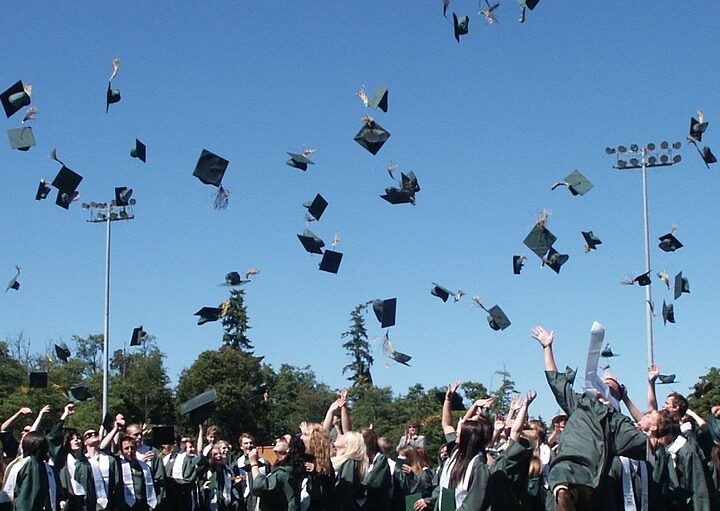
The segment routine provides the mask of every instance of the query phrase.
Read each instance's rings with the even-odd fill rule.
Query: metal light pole
[[[642,173],[643,209],[645,260],[645,272],[651,272],[650,258],[649,207],[648,203],[647,174],[647,168],[671,166],[681,161],[681,156],[677,154],[673,156],[672,151],[681,148],[681,142],[676,142],[671,145],[663,140],[659,148],[652,142],[645,147],[639,148],[636,144],[632,144],[629,150],[623,145],[616,148],[606,147],[606,153],[610,155],[617,154],[617,164],[613,167],[619,170],[629,170],[641,168]],[[645,289],[646,315],[647,349],[648,368],[654,363],[653,326],[652,322],[653,308],[651,285],[646,285]]]
[[[90,217],[87,221],[91,223],[106,223],[106,239],[104,314],[103,359],[102,421],[107,414],[108,410],[109,382],[109,332],[110,310],[110,294],[111,226],[112,222],[130,220],[134,218],[133,207],[136,203],[135,199],[129,199],[133,190],[123,189],[116,189],[116,199],[108,203],[83,203],[82,208],[90,211]],[[118,195],[118,190],[121,190],[121,195]]]

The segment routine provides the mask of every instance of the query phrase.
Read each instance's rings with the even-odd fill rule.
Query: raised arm
[[[493,405],[495,399],[491,398],[482,398],[484,399],[479,399],[473,402],[466,412],[464,418],[463,416],[463,421],[474,419],[478,415],[480,414],[482,410],[489,408]]]
[[[527,419],[529,406],[533,402],[537,395],[537,391],[531,390],[527,394],[525,399],[520,406],[517,417],[515,417],[510,434],[510,439],[516,442],[520,439],[519,438]]]
[[[45,405],[40,411],[37,416],[31,427],[31,431],[38,431],[41,423],[44,418],[51,410],[50,405]]]
[[[691,409],[689,407],[686,412],[687,416],[688,415],[693,419],[694,419],[698,427],[699,428],[703,428],[707,424],[705,420],[699,415]]]
[[[640,420],[644,414],[634,403],[629,397],[627,389],[623,384],[621,387],[622,397],[622,401],[625,405],[632,418],[636,421],[640,421]]]
[[[328,435],[331,431],[333,426],[333,417],[336,411],[339,407],[340,398],[337,398],[328,408],[325,418],[323,422],[323,428]]]
[[[202,457],[203,453],[204,434],[204,430],[202,422],[201,422],[198,427],[198,435],[196,443],[196,452],[198,456]]]
[[[448,385],[443,405],[442,416],[442,426],[444,434],[450,434],[455,432],[455,428],[453,424],[452,413],[452,398],[460,384],[459,380],[458,382]]]
[[[108,450],[108,447],[111,447],[115,438],[121,429],[125,426],[125,422],[124,418],[122,414],[117,414],[115,420],[113,424],[113,428],[105,435],[101,441],[99,448],[102,450]]]
[[[21,416],[24,416],[32,413],[31,409],[27,407],[22,407],[14,414],[6,420],[0,426],[0,431],[4,432],[12,428],[13,426]]]
[[[657,402],[655,387],[655,382],[659,375],[659,368],[656,364],[652,364],[648,372],[648,407],[649,411],[657,411],[658,407]]]
[[[532,329],[532,338],[536,339],[541,345],[543,349],[545,368],[546,371],[550,371],[557,372],[557,366],[554,357],[552,344],[553,344],[555,333],[554,331],[547,331],[543,326],[537,326]]]
[[[352,425],[348,405],[348,389],[342,389],[340,393],[340,400],[341,419],[342,433],[352,431]]]

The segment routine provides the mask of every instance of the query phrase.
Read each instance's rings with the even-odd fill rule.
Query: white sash
[[[676,467],[676,459],[678,451],[688,442],[682,435],[678,435],[675,440],[667,450],[670,455],[672,461],[673,467]]]
[[[99,453],[94,457],[89,455],[88,457],[92,470],[97,503],[104,509],[107,507],[108,502],[106,486],[109,480],[109,471],[110,465],[109,456]]]
[[[640,470],[641,482],[641,511],[648,511],[649,501],[647,467],[645,463],[635,461],[621,455],[620,459],[622,464],[622,478],[624,507],[625,511],[637,511],[633,488],[631,463],[635,470]]]
[[[69,476],[69,480],[72,494],[76,496],[85,496],[86,492],[83,486],[75,479],[76,467],[76,460],[73,454],[68,453],[66,457],[66,464]]]
[[[216,511],[218,508],[218,498],[219,494],[217,490],[218,484],[218,472],[221,472],[223,479],[223,491],[221,495],[225,504],[229,504],[231,499],[231,483],[228,471],[224,466],[215,471],[216,483],[216,489],[212,491],[210,502],[210,511]],[[207,475],[207,479],[210,480],[213,474],[212,470],[208,470]]]
[[[46,472],[48,479],[48,484],[49,494],[52,510],[53,511],[57,511],[56,507],[57,505],[57,487],[55,479],[54,472],[51,466],[43,461],[43,466]]]
[[[591,328],[591,337],[586,361],[585,378],[585,394],[590,398],[595,399],[598,392],[607,400],[616,411],[620,410],[619,402],[611,395],[609,389],[597,372],[599,360],[605,333],[605,329],[602,325],[595,321]]]
[[[466,469],[462,480],[459,485],[456,486],[455,491],[455,507],[461,507],[468,493],[470,481],[473,471],[474,464],[475,464],[480,456],[480,454],[476,454],[471,460]]]
[[[441,472],[439,484],[441,489],[438,499],[438,509],[442,509],[442,504],[443,494],[442,489],[446,489],[449,488],[450,480],[450,476],[453,467],[456,461],[457,453],[456,449],[445,463]]]
[[[6,469],[4,481],[2,488],[0,491],[0,503],[9,503],[13,501],[14,495],[14,489],[16,484],[17,476],[20,470],[29,459],[29,457],[22,458],[18,457],[9,464]]]
[[[136,501],[135,491],[130,463],[125,460],[121,460],[124,489],[124,498],[127,505],[132,508]],[[143,462],[138,460],[139,465],[142,470],[145,482],[147,501],[150,508],[154,509],[157,504],[157,500],[156,496],[151,472],[147,465]]]
[[[171,473],[171,477],[175,480],[180,482],[184,481],[183,473],[184,463],[187,456],[186,452],[181,452],[174,458]]]

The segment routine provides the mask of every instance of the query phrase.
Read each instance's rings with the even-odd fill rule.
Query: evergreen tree
[[[494,391],[490,397],[494,398],[494,403],[490,410],[491,414],[494,415],[505,413],[508,409],[511,401],[512,395],[516,390],[515,383],[511,378],[510,374],[504,367],[502,371],[495,371],[494,374],[501,377],[501,382],[498,388]]]
[[[251,354],[254,347],[245,333],[251,328],[248,323],[248,319],[246,307],[244,303],[244,289],[230,289],[230,298],[223,305],[226,310],[222,320],[223,330],[224,328],[223,341],[225,345],[240,351],[246,351]]]
[[[370,302],[356,306],[351,313],[351,325],[349,330],[341,334],[341,338],[349,338],[343,345],[346,350],[353,361],[343,368],[343,374],[350,372],[350,376],[347,379],[354,382],[353,385],[362,385],[367,384],[372,385],[372,378],[370,370],[374,360],[370,352],[370,348],[365,322],[364,314]]]

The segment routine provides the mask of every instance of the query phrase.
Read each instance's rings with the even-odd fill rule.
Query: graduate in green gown
[[[154,485],[152,471],[146,463],[138,459],[135,439],[130,436],[125,436],[120,439],[121,454],[120,459],[120,475],[122,487],[116,494],[114,506],[119,511],[148,511],[157,507],[158,500]]]
[[[257,449],[251,451],[249,456],[251,465],[252,477],[252,492],[259,497],[259,511],[300,511],[300,485],[305,471],[303,458],[304,454],[304,445],[302,440],[295,436],[286,435],[285,437],[278,438],[273,449],[276,455],[276,462],[269,474],[265,475],[260,474]]]
[[[387,458],[380,450],[378,443],[378,434],[372,429],[368,428],[364,428],[361,432],[365,442],[367,455],[369,464],[367,473],[362,482],[365,492],[366,499],[361,508],[366,511],[389,511],[391,499],[390,491],[392,482],[390,470]]]
[[[219,440],[211,447],[207,457],[201,457],[197,464],[196,470],[198,474],[199,498],[200,510],[205,511],[231,511],[237,509],[238,499],[238,493],[233,491],[236,480],[234,475],[227,464],[227,453]]]
[[[192,439],[185,437],[180,441],[180,449],[167,455],[163,459],[166,475],[166,496],[168,509],[175,511],[191,511],[193,507],[194,492],[198,476],[198,462],[200,458],[196,455]]]
[[[49,452],[49,445],[46,438],[42,434],[32,431],[24,436],[21,446],[25,457],[14,484],[12,507],[13,511],[60,511],[61,491],[58,478],[53,470],[46,462]]]
[[[361,506],[364,502],[364,489],[361,484],[368,470],[368,461],[364,439],[360,433],[353,431],[349,431],[337,437],[335,442],[336,454],[331,460],[336,473],[335,494],[335,511],[360,511]]]
[[[304,462],[306,481],[305,486],[309,500],[308,511],[333,511],[335,507],[334,495],[335,483],[335,473],[331,460],[331,442],[329,436],[321,424],[313,423],[308,424],[304,423],[301,426],[302,434],[301,438],[305,444],[305,450],[306,454]]]

